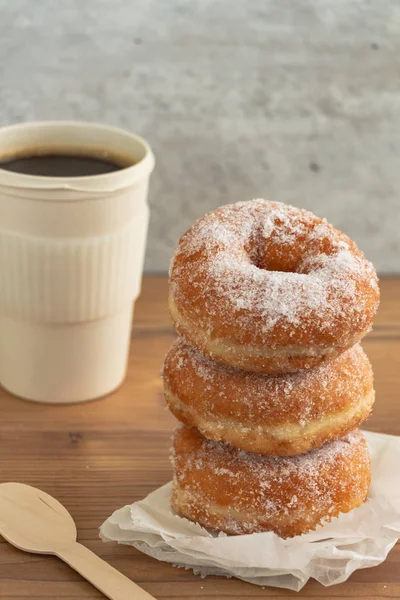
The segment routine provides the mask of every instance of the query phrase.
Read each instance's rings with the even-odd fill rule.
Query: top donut
[[[353,241],[322,219],[305,210],[276,202],[258,199],[224,206],[200,218],[181,238],[171,263],[169,309],[177,331],[205,355],[219,362],[250,371],[268,373],[290,372],[315,366],[336,356],[360,340],[369,330],[379,302],[379,293],[376,272]]]

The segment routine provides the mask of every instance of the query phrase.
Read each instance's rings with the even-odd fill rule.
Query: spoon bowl
[[[71,516],[62,504],[44,492],[30,486],[19,483],[8,482],[0,484],[0,532],[5,539],[17,548],[28,552],[37,553],[54,554],[62,548],[76,541],[77,533],[75,524]]]

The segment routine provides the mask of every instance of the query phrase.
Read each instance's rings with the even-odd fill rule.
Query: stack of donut
[[[163,373],[166,404],[181,423],[174,433],[172,456],[174,470],[172,504],[176,513],[213,530],[234,534],[272,531],[283,537],[300,535],[366,501],[370,480],[370,460],[366,442],[357,427],[369,417],[374,400],[372,368],[359,343],[370,327],[380,299],[375,270],[350,238],[308,211],[261,199],[224,206],[199,219],[180,240],[171,264],[169,309],[179,337],[166,356]]]

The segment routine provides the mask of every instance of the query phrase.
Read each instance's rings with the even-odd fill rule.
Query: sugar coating
[[[289,458],[283,457],[262,456],[238,450],[227,444],[207,440],[193,428],[181,427],[175,431],[172,458],[174,469],[174,498],[179,512],[206,525],[214,523],[216,517],[223,515],[223,520],[219,526],[231,533],[242,533],[272,529],[285,536],[303,532],[315,527],[320,522],[347,511],[363,502],[368,490],[370,475],[370,461],[367,446],[359,429],[343,438],[303,455]],[[180,504],[179,497],[183,492],[184,502]]]
[[[258,199],[225,206],[210,213],[198,220],[180,240],[170,266],[170,290],[178,309],[210,337],[227,338],[238,344],[265,344],[273,348],[291,344],[306,345],[347,344],[350,335],[367,331],[378,305],[379,295],[375,270],[352,241],[325,221],[307,211],[279,203]]]
[[[354,346],[330,362],[323,364],[312,369],[278,375],[269,375],[247,372],[217,363],[205,357],[182,338],[178,338],[166,356],[164,364],[164,379],[171,390],[183,403],[191,406],[204,416],[216,416],[221,419],[234,419],[240,425],[242,421],[255,424],[290,422],[305,424],[328,414],[343,410],[363,399],[373,388],[373,377],[371,365],[360,345]]]

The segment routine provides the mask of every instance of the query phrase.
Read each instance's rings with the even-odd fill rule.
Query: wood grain
[[[98,527],[116,508],[139,499],[170,479],[169,448],[174,419],[164,408],[160,371],[163,357],[175,336],[166,310],[167,283],[165,277],[147,277],[136,310],[127,380],[120,390],[103,400],[74,406],[52,406],[33,404],[12,397],[0,390],[0,481],[18,481],[38,487],[59,499],[71,513],[77,523],[79,540],[158,599],[206,599],[222,600],[266,597],[317,600],[321,598],[361,598],[365,600],[400,597],[400,546],[396,545],[383,565],[355,572],[347,583],[331,588],[324,588],[313,580],[298,594],[273,588],[264,589],[237,580],[212,577],[204,579],[147,557],[132,548],[102,543],[98,538]],[[400,422],[398,408],[398,391],[400,384],[400,279],[386,278],[381,281],[382,300],[373,331],[363,343],[374,367],[377,397],[374,413],[366,427],[372,430],[400,435]],[[46,599],[81,600],[91,598],[103,598],[101,594],[60,561],[52,557],[23,554],[0,539],[0,599]]]

